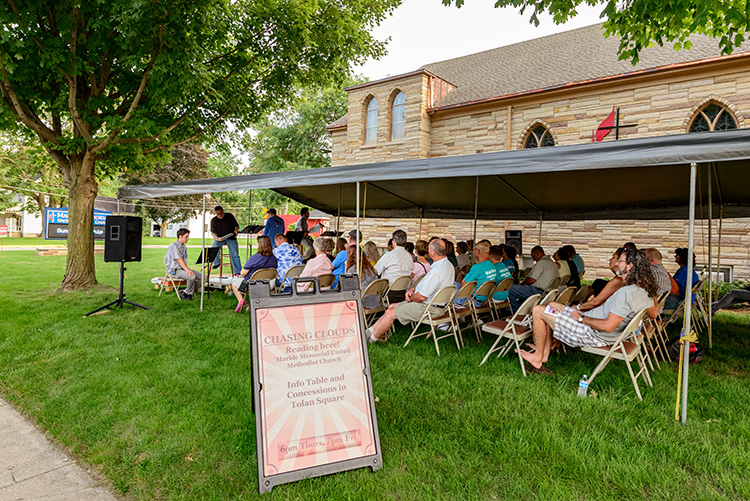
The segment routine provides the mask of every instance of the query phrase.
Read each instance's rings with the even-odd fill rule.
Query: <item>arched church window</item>
[[[707,131],[730,130],[737,129],[737,123],[728,109],[716,103],[712,102],[701,108],[695,116],[689,128],[689,132],[702,132]]]
[[[375,144],[377,139],[378,105],[377,97],[372,97],[367,104],[365,115],[365,131],[364,144]]]
[[[404,138],[405,126],[405,96],[403,92],[399,92],[394,98],[392,102],[391,117],[391,134],[390,141],[402,140]]]
[[[543,125],[539,124],[529,132],[525,141],[524,142],[524,148],[535,148],[540,147],[555,146],[555,141],[550,131]]]

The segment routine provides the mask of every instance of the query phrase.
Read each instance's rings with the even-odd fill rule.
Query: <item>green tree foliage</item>
[[[25,195],[27,202],[22,208],[30,213],[42,214],[46,207],[59,207],[65,204],[67,191],[62,185],[62,179],[53,160],[44,150],[37,140],[23,130],[12,129],[4,131],[0,129],[0,208],[5,209],[16,204],[12,200],[14,191]]]
[[[620,59],[628,59],[636,64],[643,49],[655,44],[673,43],[676,50],[689,49],[692,45],[688,37],[695,33],[717,38],[723,54],[730,54],[741,45],[750,29],[750,6],[746,0],[678,0],[667,2],[663,0],[629,0],[625,1],[607,0],[496,0],[495,7],[519,7],[522,14],[528,9],[532,10],[530,22],[539,25],[538,15],[546,12],[553,16],[555,23],[560,24],[577,15],[576,8],[582,5],[603,5],[601,17],[606,19],[604,26],[606,36],[615,35],[621,38],[620,49]],[[443,4],[461,6],[465,0],[442,0]]]
[[[69,250],[62,290],[86,288],[96,283],[93,255],[93,204],[100,178],[122,170],[130,172],[165,161],[170,147],[199,139],[208,144],[225,134],[230,122],[241,131],[253,125],[268,109],[276,109],[292,96],[294,88],[337,81],[347,74],[351,63],[382,55],[385,48],[367,32],[395,8],[401,0],[286,0],[242,1],[211,0],[143,2],[128,0],[38,0],[34,2],[6,2],[0,8],[0,125],[17,121],[34,132],[59,169],[69,190]]]
[[[344,88],[365,81],[361,79],[348,81],[343,85],[331,85],[323,87],[312,87],[302,90],[292,105],[270,114],[256,128],[256,133],[248,142],[248,149],[251,156],[250,173],[257,173],[283,171],[324,167],[331,166],[331,152],[332,142],[326,126],[346,114],[348,110],[348,96]],[[252,196],[268,207],[274,207],[284,212],[298,213],[301,205],[270,190],[260,190]]]
[[[136,174],[131,174],[124,178],[125,184],[154,184],[196,179],[209,178],[208,152],[194,144],[183,144],[175,147],[171,152],[171,161],[146,172],[140,171]],[[141,215],[155,222],[161,226],[161,235],[166,237],[166,226],[170,223],[184,221],[197,215],[202,205],[202,195],[184,195],[180,196],[166,197],[146,201],[136,202],[136,211]],[[212,206],[213,201],[207,203]]]

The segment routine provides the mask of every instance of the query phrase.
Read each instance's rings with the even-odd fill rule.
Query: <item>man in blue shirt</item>
[[[469,271],[460,283],[457,282],[457,286],[464,286],[467,282],[476,281],[476,290],[487,281],[497,281],[497,269],[494,263],[490,259],[490,244],[484,241],[479,241],[474,248],[474,254],[476,262]],[[486,300],[488,296],[476,296],[474,300],[476,306],[481,306]],[[456,300],[456,304],[463,304],[466,300]]]
[[[271,208],[267,210],[268,217],[266,220],[263,232],[263,236],[268,236],[271,240],[273,249],[276,247],[276,243],[275,238],[277,234],[285,233],[285,223],[283,219],[277,215],[277,209]]]
[[[283,279],[285,288],[291,286],[291,279],[287,278],[284,280],[286,274],[291,267],[303,264],[302,257],[299,251],[287,242],[287,238],[285,234],[281,233],[276,235],[276,248],[272,251],[277,260],[277,285],[281,285]]]
[[[346,251],[349,247],[357,245],[357,230],[352,230],[348,236],[348,243],[346,246],[345,250],[338,253],[332,263],[333,269],[333,273],[337,279],[334,283],[334,289],[337,285],[339,275],[344,274],[346,269],[347,253]],[[363,240],[361,232],[359,234],[359,241]]]

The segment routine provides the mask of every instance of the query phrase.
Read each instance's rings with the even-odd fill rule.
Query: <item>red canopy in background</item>
[[[329,220],[328,218],[314,218],[310,217],[308,220],[308,227],[311,229],[318,224],[322,224],[323,227],[317,231],[313,232],[310,232],[311,235],[317,237],[324,231],[326,231]],[[295,224],[299,220],[300,216],[293,214],[288,215],[278,215],[283,219],[285,223],[286,230],[289,230],[290,225]]]

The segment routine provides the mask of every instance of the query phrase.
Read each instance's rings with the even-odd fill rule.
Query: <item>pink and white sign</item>
[[[364,374],[365,362],[356,301],[345,300],[323,303],[258,309],[256,317],[259,366],[261,428],[264,449],[262,466],[265,476],[269,476],[371,455],[375,453],[376,448],[370,404],[369,388]]]
[[[8,235],[8,226],[6,225],[0,225],[0,237],[7,237]]]

